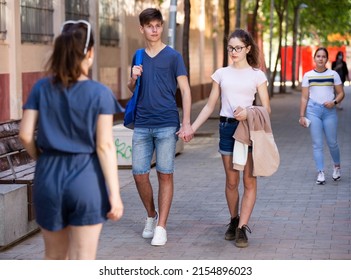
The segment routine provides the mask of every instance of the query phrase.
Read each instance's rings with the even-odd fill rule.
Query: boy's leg
[[[150,217],[155,217],[156,214],[154,200],[153,195],[153,191],[152,186],[149,179],[149,173],[146,174],[134,175],[134,179],[136,184],[139,195],[145,208],[147,212],[147,216]]]
[[[132,144],[132,162],[133,174],[139,195],[145,208],[147,212],[147,217],[153,217],[156,215],[152,187],[149,178],[149,174],[151,166],[151,162],[154,150],[153,138],[152,134],[149,129],[139,128],[134,129]]]
[[[166,228],[166,225],[171,206],[173,197],[174,187],[173,178],[173,174],[163,174],[159,172],[157,172],[159,184],[159,194],[158,199],[159,209],[159,213],[160,213],[158,225],[164,227],[162,228]]]
[[[156,168],[158,177],[159,185],[159,196],[158,200],[159,204],[159,221],[158,225],[166,228],[167,221],[170,210],[173,197],[174,184],[173,180],[174,166],[175,153],[176,149],[176,145],[178,138],[176,134],[178,127],[166,127],[154,130],[156,151]]]

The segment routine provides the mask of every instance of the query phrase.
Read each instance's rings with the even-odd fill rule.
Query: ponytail
[[[67,87],[76,82],[82,73],[81,64],[86,56],[85,52],[91,49],[94,44],[94,39],[92,33],[89,37],[87,33],[91,28],[86,28],[86,24],[81,24],[79,20],[76,24],[71,24],[65,29],[65,25],[62,33],[55,39],[53,52],[47,64],[48,71],[53,77],[53,83],[62,83],[63,87]],[[86,41],[89,40],[89,41],[86,48]]]

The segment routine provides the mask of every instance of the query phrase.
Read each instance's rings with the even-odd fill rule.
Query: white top
[[[254,68],[250,67],[242,69],[237,69],[232,66],[228,66],[219,69],[215,71],[211,78],[217,83],[218,83],[221,89],[221,107],[220,116],[223,116],[233,118],[233,113],[239,105],[244,108],[252,105],[257,91],[258,86],[262,84],[267,81],[266,75],[259,69]]]
[[[315,102],[320,104],[324,104],[324,103],[332,100],[335,98],[334,91],[334,85],[339,85],[342,83],[339,75],[333,70],[327,69],[323,72],[318,72],[314,70],[309,71],[305,73],[302,82],[302,87],[309,87],[309,98]]]

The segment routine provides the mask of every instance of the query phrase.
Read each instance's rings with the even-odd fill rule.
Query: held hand
[[[109,212],[107,214],[107,218],[113,221],[117,221],[118,220],[123,216],[124,208],[123,203],[120,196],[114,196],[116,197],[110,196],[109,198],[111,206],[111,208]]]
[[[194,133],[190,124],[186,124],[188,125],[183,125],[180,130],[176,133],[184,142],[188,142],[192,140],[194,136]]]
[[[179,136],[178,137],[182,139],[182,141],[186,142],[190,142],[192,140],[193,136],[194,135],[187,135],[182,129],[177,132],[175,133]]]
[[[188,142],[192,140],[194,136],[194,130],[193,132],[191,125],[189,124],[185,124],[187,125],[183,125],[183,132],[185,141]]]

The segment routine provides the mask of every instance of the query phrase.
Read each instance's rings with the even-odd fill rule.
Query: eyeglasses
[[[71,20],[67,20],[69,21],[65,21],[62,25],[61,32],[62,33],[69,30],[69,27],[76,24],[82,24],[86,26],[87,30],[86,43],[85,42],[84,54],[86,54],[88,49],[88,47],[90,40],[91,28],[91,24],[88,22],[84,20],[76,20],[78,21]]]
[[[245,46],[239,46],[233,47],[229,45],[228,47],[227,45],[227,51],[231,53],[232,53],[234,49],[236,53],[240,53],[244,47],[245,48],[247,47]]]

